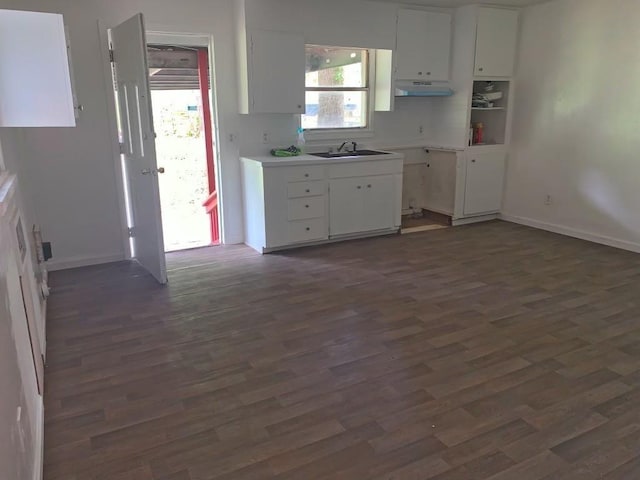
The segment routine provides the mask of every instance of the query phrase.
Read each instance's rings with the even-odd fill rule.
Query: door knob
[[[142,175],[148,175],[153,173],[154,175],[159,173],[161,174],[165,173],[165,169],[164,167],[160,167],[156,169],[142,169],[141,172]]]

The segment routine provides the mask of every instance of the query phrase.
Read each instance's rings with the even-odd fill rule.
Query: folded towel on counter
[[[286,149],[282,148],[283,149],[272,149],[271,151],[271,155],[277,157],[290,157],[297,156],[301,154],[301,150],[298,148],[292,145],[292,146]]]

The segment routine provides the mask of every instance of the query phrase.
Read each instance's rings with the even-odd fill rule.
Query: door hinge
[[[125,144],[123,143],[119,143],[119,152],[121,155],[126,154]]]
[[[109,49],[109,57],[110,63],[115,63],[114,56],[114,51],[113,49]]]
[[[131,238],[135,237],[135,227],[132,227],[128,228],[128,237]]]

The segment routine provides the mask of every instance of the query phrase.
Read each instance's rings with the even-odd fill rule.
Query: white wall
[[[5,0],[2,7],[63,13],[69,29],[78,100],[85,108],[75,129],[31,129],[17,130],[11,134],[23,140],[19,142],[20,180],[30,216],[41,224],[45,240],[52,242],[55,256],[50,267],[66,267],[122,259],[125,255],[115,137],[112,133],[113,112],[109,82],[105,77],[104,28],[115,25],[138,12],[144,13],[149,30],[213,35],[220,136],[219,142],[225,243],[241,243],[243,238],[239,153],[248,154],[266,153],[273,145],[289,145],[296,140],[297,118],[292,115],[269,115],[241,116],[237,114],[235,32],[232,0],[85,0]],[[304,31],[307,42],[367,47],[393,48],[395,41],[395,5],[372,3],[360,0],[316,2],[312,0],[249,0],[248,18],[250,26],[258,28]],[[438,122],[434,120],[437,104],[448,99],[414,99],[398,99],[395,112],[376,114],[374,120],[375,136],[358,142],[365,145],[393,146],[431,142]],[[271,144],[263,145],[262,138],[264,131],[269,133]],[[424,126],[424,133],[417,132],[420,126]],[[236,141],[230,141],[230,134],[235,135]]]
[[[27,163],[20,161],[20,152],[24,149],[23,140],[23,130],[14,128],[0,128],[0,169],[2,169],[2,164],[4,161],[4,167],[13,173],[17,174],[20,179],[24,177],[26,180],[27,174]],[[30,232],[30,226],[37,223],[37,213],[31,197],[25,199],[26,195],[21,195],[21,208],[25,219],[25,223]]]
[[[35,372],[27,323],[20,285],[19,257],[13,217],[17,203],[13,192],[9,194],[1,200],[2,206],[0,214],[0,479],[31,479],[40,468],[42,429],[42,397],[38,395]],[[12,154],[9,148],[3,149],[4,139],[0,143],[0,169],[4,163],[8,166],[13,164]]]
[[[311,0],[246,0],[245,11],[248,28],[294,32],[303,34],[306,43],[313,44],[352,47],[395,49],[397,4],[379,3],[357,0],[326,0],[322,2]],[[367,138],[355,138],[360,144],[381,147],[392,147],[433,143],[450,145],[449,136],[443,134],[437,113],[443,111],[441,107],[455,101],[450,98],[396,98],[395,111],[373,114],[374,136]],[[241,153],[245,155],[268,153],[270,146],[262,144],[263,132],[267,132],[274,145],[290,145],[296,141],[297,118],[292,115],[257,115],[240,117]],[[342,138],[332,140],[314,141],[308,142],[309,149],[329,144],[337,146]],[[440,11],[453,11],[445,9],[434,9]]]
[[[29,348],[28,344],[22,342],[18,343],[12,326],[10,313],[9,296],[7,285],[7,264],[8,256],[0,241],[0,250],[4,256],[0,257],[0,478],[7,479],[28,479],[33,478],[34,460],[36,453],[33,447],[33,436],[29,427],[23,429],[25,445],[28,451],[23,451],[20,445],[19,432],[17,422],[17,410],[19,406],[25,409],[26,400],[16,347]],[[26,408],[23,421],[28,425],[31,421]]]
[[[221,132],[219,145],[222,165],[219,173],[223,186],[224,205],[232,214],[227,215],[224,230],[226,242],[242,242],[243,236],[240,209],[241,202],[237,146],[228,141],[229,133],[237,133],[235,74],[235,53],[232,32],[232,0],[185,0],[178,2],[170,0],[90,0],[79,2],[72,0],[5,0],[2,7],[63,13],[69,29],[78,100],[86,107],[75,129],[24,129],[22,133],[24,140],[20,155],[22,192],[31,199],[46,240],[52,241],[55,258],[52,265],[69,266],[124,258],[125,246],[123,240],[117,166],[115,160],[116,141],[112,134],[111,98],[108,92],[111,87],[104,74],[104,51],[98,21],[104,27],[114,26],[137,12],[144,12],[148,29],[213,35],[215,46],[215,75],[219,90],[218,107]]]
[[[638,159],[640,148],[640,48],[640,3],[636,0],[558,0],[525,9],[519,53],[512,145],[510,149],[504,212],[511,219],[640,251],[640,163]],[[552,205],[545,205],[545,195],[552,195]]]

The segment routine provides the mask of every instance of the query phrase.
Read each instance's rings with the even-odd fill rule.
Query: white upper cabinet
[[[452,30],[452,14],[406,9],[400,9],[398,13],[397,28],[397,50],[396,79],[403,80],[445,81],[449,80]]]
[[[283,113],[302,114],[305,110],[305,47],[304,38],[301,34],[257,30],[253,30],[248,34],[247,43],[247,57],[241,68],[246,67],[246,83],[240,88],[246,88],[246,92],[241,92],[241,102],[240,109],[241,113]]]
[[[478,12],[476,41],[475,68],[474,72],[476,76],[487,77],[512,77],[514,68],[518,30],[518,12],[514,10],[481,7]]]
[[[0,10],[0,127],[75,127],[75,115],[65,32],[62,15],[36,12],[5,10]]]

